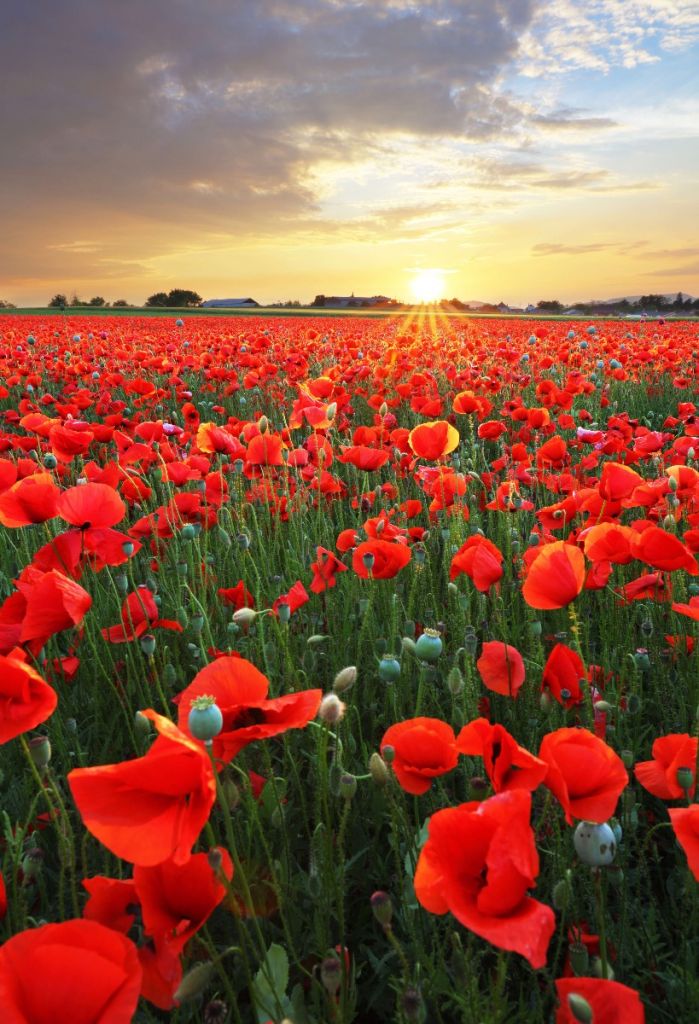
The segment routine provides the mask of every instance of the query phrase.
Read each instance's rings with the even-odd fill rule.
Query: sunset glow
[[[418,271],[411,282],[411,298],[415,301],[421,303],[432,303],[442,298],[444,294],[444,277],[442,271],[431,269]]]

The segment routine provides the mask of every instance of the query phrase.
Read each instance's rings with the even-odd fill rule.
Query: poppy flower
[[[679,569],[683,569],[693,576],[699,573],[695,556],[676,536],[656,526],[648,526],[635,540],[632,546],[634,557],[641,560],[656,569],[664,571],[675,571]]]
[[[429,820],[427,840],[420,853],[414,880],[415,893],[420,904],[431,913],[442,914],[449,912],[464,926],[499,948],[522,954],[536,970],[545,966],[547,949],[555,927],[555,917],[551,908],[532,899],[528,894],[539,872],[539,860],[530,823],[531,794],[522,788],[500,793],[480,803],[473,802],[436,812]]]
[[[71,525],[84,531],[91,528],[109,528],[114,526],[124,518],[126,511],[124,503],[114,488],[102,483],[89,483],[69,488],[60,494],[56,503],[57,514]]]
[[[0,523],[9,528],[17,528],[49,520],[57,516],[57,503],[60,493],[50,473],[37,473],[19,481],[0,494]]]
[[[283,604],[287,606],[292,614],[310,600],[310,598],[302,582],[297,580],[292,586],[287,593],[280,595],[273,603],[272,609],[277,615],[279,611],[279,606]]]
[[[43,1024],[50,1021],[70,1020],[71,1024],[124,1024],[132,1019],[138,1001],[142,974],[135,945],[124,936],[94,921],[75,919],[58,924],[49,924],[19,932],[0,947],[0,1002],[6,1024]]]
[[[422,795],[430,788],[433,779],[449,772],[456,766],[459,757],[453,728],[439,719],[419,717],[394,724],[388,728],[381,741],[380,752],[390,745],[394,751],[392,768],[401,787],[411,795]]]
[[[564,644],[559,643],[554,646],[547,660],[543,670],[541,687],[542,692],[547,691],[561,704],[569,708],[581,702],[583,696],[581,686],[581,680],[585,679],[586,674],[584,665],[579,655]]]
[[[346,566],[330,551],[318,545],[316,549],[317,557],[310,567],[313,573],[313,579],[309,588],[315,593],[320,593],[335,586],[337,573],[348,571]]]
[[[696,880],[699,882],[699,804],[693,803],[688,808],[671,808],[668,812],[675,835],[687,858],[689,867]]]
[[[614,462],[605,462],[600,476],[599,487],[599,494],[606,501],[617,502],[629,497],[636,488],[644,483],[644,479],[636,472],[628,466]]]
[[[377,539],[372,539],[358,545],[353,551],[352,562],[353,568],[357,575],[364,579],[389,579],[395,577],[409,562],[411,558],[411,551],[405,544]]]
[[[502,566],[504,559],[502,554],[496,545],[480,534],[476,534],[468,539],[453,556],[450,565],[450,577],[452,581],[462,574],[467,574],[479,591],[485,592],[502,578],[503,572]]]
[[[273,467],[285,465],[282,453],[283,442],[281,436],[271,433],[254,435],[249,441],[245,458],[246,465],[253,471],[258,471],[260,467]]]
[[[654,600],[658,602],[671,600],[672,594],[671,582],[660,571],[643,575],[614,590],[621,598],[621,603],[630,603],[637,600]]]
[[[585,581],[585,558],[582,552],[575,546],[562,541],[556,541],[534,548],[534,559],[530,564],[522,590],[523,597],[528,604],[535,609],[548,610],[561,608],[567,605],[576,598],[582,589]]]
[[[257,668],[244,658],[224,657],[216,660],[201,670],[187,688],[177,696],[179,728],[189,736],[188,721],[192,702],[197,696],[212,695],[223,716],[222,729],[213,741],[213,755],[218,760],[229,762],[249,743],[279,735],[291,729],[304,728],[317,712],[322,694],[321,689],[312,689],[268,699],[269,681]]]
[[[390,456],[388,452],[384,450],[373,448],[363,445],[355,445],[351,447],[344,448],[338,461],[346,464],[350,464],[364,472],[371,472],[377,470],[386,464]]]
[[[408,438],[408,442],[414,454],[419,458],[436,461],[442,458],[457,448],[460,440],[458,431],[444,419],[420,424],[411,430]]]
[[[685,795],[685,790],[689,788],[689,796],[693,797],[696,786],[696,766],[699,740],[687,734],[669,734],[655,740],[652,747],[652,760],[637,763],[634,770],[635,777],[647,791],[663,800],[673,800],[682,799]],[[691,773],[691,785],[683,787],[678,784],[677,773],[680,768],[687,770]]]
[[[252,608],[256,607],[253,595],[246,587],[243,581],[240,580],[234,587],[226,588],[218,588],[217,593],[225,605],[232,607],[234,611],[244,607]]]
[[[632,528],[616,523],[602,523],[585,530],[582,536],[584,540],[584,552],[587,558],[594,562],[607,561],[616,564],[626,564],[633,560],[632,541],[636,535]]]
[[[699,621],[699,595],[696,595],[690,598],[689,603],[672,603],[672,610],[680,614],[687,616],[695,621]]]
[[[0,745],[34,728],[49,718],[57,706],[57,694],[53,689],[25,660],[26,656],[24,651],[17,647],[7,656],[0,655]]]
[[[72,794],[86,828],[115,855],[134,864],[154,866],[170,858],[180,865],[188,860],[193,845],[207,821],[216,797],[216,785],[210,758],[204,748],[180,731],[171,721],[148,708],[143,714],[154,723],[159,735],[145,756],[116,764],[72,770],[67,777]]]
[[[544,783],[559,801],[565,813],[567,824],[572,824],[573,818],[603,824],[614,814],[620,795],[628,783],[628,776],[622,760],[604,741],[585,729],[577,728],[562,728],[544,735],[538,757],[550,766]]]
[[[500,724],[491,724],[486,718],[478,718],[462,728],[456,740],[457,750],[464,755],[479,756],[483,759],[485,771],[496,793],[514,789],[534,790],[542,783],[548,769],[547,765],[518,744],[509,732]]]
[[[39,648],[52,636],[67,629],[80,626],[92,603],[92,597],[76,582],[57,570],[43,572],[28,565],[17,582],[17,590],[25,602],[18,642],[32,644]]]
[[[519,690],[525,679],[525,669],[522,656],[516,648],[500,641],[490,641],[483,644],[481,655],[476,664],[483,683],[489,689],[496,693],[516,698]]]
[[[128,595],[122,605],[121,612],[122,623],[101,629],[102,636],[111,643],[123,643],[131,641],[140,637],[145,633],[157,628],[163,628],[179,632],[183,631],[181,624],[173,620],[159,619],[159,610],[152,593],[145,585],[140,585],[136,591]]]
[[[146,934],[166,942],[173,954],[181,953],[189,939],[200,929],[226,894],[226,887],[211,868],[209,853],[192,854],[187,863],[179,864],[170,860],[151,867],[135,866],[133,876],[135,890],[141,905],[143,925]],[[233,875],[233,866],[229,853],[219,848],[222,874],[229,882]]]
[[[644,1024],[645,1016],[643,1005],[637,992],[629,987],[615,981],[590,977],[571,977],[556,980],[555,985],[560,1004],[556,1012],[555,1024],[575,1024],[581,1019],[571,1011],[568,996],[575,994],[586,1000],[592,1012],[591,1020],[596,1024]]]

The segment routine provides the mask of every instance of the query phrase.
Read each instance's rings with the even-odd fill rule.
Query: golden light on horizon
[[[413,298],[416,302],[425,303],[430,303],[435,302],[442,298],[444,294],[444,274],[439,269],[425,269],[417,272],[413,278],[410,286]]]

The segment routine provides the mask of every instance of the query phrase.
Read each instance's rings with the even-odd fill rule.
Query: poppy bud
[[[118,589],[121,594],[126,594],[128,590],[129,585],[128,576],[124,573],[117,573],[114,577],[114,581]]]
[[[225,779],[221,784],[221,794],[226,807],[230,810],[234,810],[240,802],[240,791],[235,783],[232,779]]]
[[[383,787],[388,783],[390,776],[385,762],[379,754],[374,751],[369,760],[369,771],[373,781],[378,787]]]
[[[355,777],[348,773],[343,773],[339,782],[339,794],[345,801],[351,801],[356,793],[357,787],[357,781]]]
[[[246,533],[242,533],[237,536],[237,542],[239,547],[243,550],[248,550],[250,546],[251,542],[250,538]]]
[[[140,639],[141,649],[146,656],[150,657],[154,654],[156,647],[156,638],[151,634],[144,634]]]
[[[282,624],[287,624],[290,620],[291,612],[289,604],[285,602],[280,602],[277,606],[277,612],[279,620]]]
[[[203,627],[205,619],[201,614],[196,616],[192,617],[190,624],[190,628],[195,635],[201,634]]]
[[[29,741],[29,746],[31,758],[37,769],[41,772],[48,766],[51,758],[51,745],[48,737],[43,735],[32,737]]]
[[[485,798],[489,787],[489,783],[487,779],[479,776],[474,776],[469,781],[468,795],[470,800],[482,802]]]
[[[232,622],[240,626],[249,627],[254,621],[258,614],[254,609],[247,607],[242,607],[234,612],[232,616]]]
[[[599,700],[594,702],[593,707],[595,711],[601,713],[605,713],[609,712],[613,710],[613,706],[605,700]]]
[[[576,993],[570,993],[567,998],[569,1010],[575,1021],[581,1024],[593,1024],[594,1018],[592,1008],[587,1000]]]
[[[416,646],[415,642],[412,638],[408,637],[401,637],[401,645],[403,650],[413,654],[417,653],[416,652]]]
[[[150,722],[141,711],[136,711],[134,721],[135,732],[143,736],[148,736],[150,732]]]
[[[620,755],[623,763],[627,770],[629,770],[633,767],[635,760],[635,756],[632,750],[625,749],[620,752]]]
[[[192,524],[187,523],[181,528],[180,534],[183,539],[187,541],[193,540],[195,536],[195,532],[194,528]]]
[[[422,1022],[425,1018],[425,1007],[420,993],[418,989],[411,986],[404,991],[401,1001],[402,1011],[407,1021],[412,1022]]]
[[[631,694],[627,701],[627,712],[631,714],[636,714],[640,710],[641,704],[640,698],[635,694]]]
[[[545,713],[549,711],[552,705],[552,702],[550,694],[548,690],[545,690],[541,692],[539,701],[541,710]]]
[[[614,972],[610,964],[607,962],[606,977],[603,971],[602,961],[600,957],[594,957],[592,960],[591,967],[592,975],[603,980],[605,978],[610,981],[614,980]]]
[[[202,695],[195,698],[191,703],[191,708],[188,719],[188,729],[195,738],[209,743],[221,731],[223,724],[223,717],[222,713],[216,704],[214,696]]]
[[[342,969],[340,961],[335,957],[328,957],[321,962],[320,972],[321,982],[330,996],[334,998],[338,993],[342,983]]]
[[[371,552],[365,552],[362,556],[362,562],[367,572],[371,572],[373,568],[375,561],[375,555]]]
[[[456,697],[463,691],[465,683],[464,682],[463,676],[458,666],[454,665],[448,674],[447,679],[447,686],[452,696]]]
[[[384,891],[377,891],[372,894],[370,901],[373,914],[378,923],[385,929],[390,928],[393,914],[393,908],[390,895]]]
[[[473,627],[469,627],[466,631],[463,643],[464,650],[468,655],[473,656],[476,654],[478,647],[478,638]]]
[[[356,666],[347,666],[336,674],[333,684],[333,689],[335,693],[342,693],[351,688],[355,682],[357,677],[357,671]]]
[[[176,1002],[185,1002],[192,999],[204,991],[209,984],[214,974],[215,968],[211,962],[197,964],[185,974],[179,986],[173,995]]]
[[[37,847],[33,847],[27,850],[22,860],[21,865],[23,876],[23,885],[28,885],[39,876],[44,860],[44,853]]]
[[[186,562],[178,562],[176,565],[176,571],[177,575],[184,578],[188,575],[188,566]]]
[[[331,422],[334,420],[337,412],[337,402],[332,402],[327,406],[326,413],[326,418]]]
[[[393,763],[395,756],[395,748],[391,745],[385,745],[382,749],[381,755],[383,759],[387,765],[391,765]]]
[[[57,460],[55,456],[51,453],[47,453],[44,457],[43,461],[44,465],[47,469],[55,469],[57,465]]]
[[[540,636],[542,632],[542,625],[539,620],[535,620],[530,622],[528,626],[529,632],[531,636],[536,637]]]
[[[257,422],[257,428],[261,434],[266,434],[269,429],[269,421],[266,416],[261,416]]]
[[[135,550],[135,546],[131,541],[127,541],[122,544],[122,550],[124,554],[127,558],[132,556]]]
[[[583,942],[575,941],[568,946],[568,955],[571,968],[576,976],[585,976],[589,967],[589,956],[587,948]]]
[[[567,877],[559,880],[553,888],[552,895],[552,902],[555,908],[559,911],[565,909],[568,905],[572,894],[570,881]]]
[[[676,780],[681,789],[685,792],[685,796],[689,799],[690,791],[694,783],[694,777],[691,769],[687,767],[678,767],[676,774]]]
[[[319,706],[318,715],[321,721],[329,725],[333,725],[340,721],[344,715],[346,706],[338,697],[335,693],[328,693],[323,696]]]

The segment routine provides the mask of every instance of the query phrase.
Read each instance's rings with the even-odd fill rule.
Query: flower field
[[[9,1024],[118,1024],[162,1021],[249,1024],[480,1024],[689,1022],[699,1020],[699,804],[695,803],[699,693],[699,473],[698,324],[451,319],[425,314],[392,318],[4,317],[0,320],[0,916],[0,1019]]]

